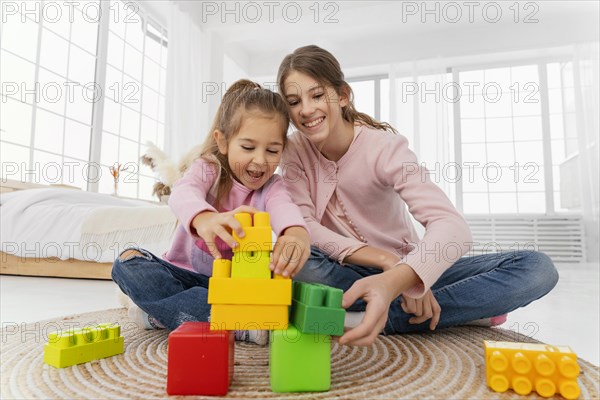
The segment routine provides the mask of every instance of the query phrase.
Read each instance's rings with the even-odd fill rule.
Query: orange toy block
[[[208,302],[210,304],[267,305],[291,305],[292,299],[292,283],[291,279],[251,279],[229,278],[219,278],[214,276],[209,279]]]
[[[577,357],[568,346],[555,346],[543,344],[484,341],[487,383],[490,388],[497,392],[503,392],[511,388],[520,395],[527,395],[533,390],[543,397],[553,397],[557,391],[566,399],[577,399],[581,393],[577,381],[580,370],[577,361]]]
[[[274,330],[287,329],[288,325],[288,313],[289,307],[284,305],[241,305],[219,304],[213,304],[211,308],[211,330]]]

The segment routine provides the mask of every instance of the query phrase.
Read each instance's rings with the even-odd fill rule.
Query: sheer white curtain
[[[589,261],[598,261],[600,249],[599,244],[599,131],[599,93],[600,89],[599,82],[599,49],[600,43],[594,43],[575,46],[574,69],[575,99],[577,114],[577,122],[578,154],[581,188],[581,204],[586,234],[587,257]]]
[[[210,116],[209,103],[205,97],[205,89],[203,82],[209,82],[208,75],[210,47],[209,38],[192,20],[187,12],[182,11],[177,3],[172,2],[170,6],[171,10],[169,22],[169,44],[166,99],[165,152],[175,163],[195,144],[201,143],[212,122],[212,116]]]
[[[455,202],[455,182],[454,169],[453,127],[451,102],[454,97],[447,73],[439,60],[434,61],[405,63],[391,65],[389,74],[390,100],[390,124],[396,128],[398,132],[409,140],[409,146],[416,154],[420,163],[426,167],[432,181],[442,188],[451,201]],[[423,235],[424,229],[420,224],[413,220],[414,225],[419,235]]]
[[[456,180],[454,162],[452,103],[457,97],[454,93],[454,88],[451,82],[452,77],[448,74],[440,61],[435,60],[425,63],[408,63],[391,65],[390,74],[390,122],[400,133],[409,139],[410,146],[417,156],[420,162],[426,166],[430,173],[430,178],[439,185],[453,202],[455,197],[454,188]]]

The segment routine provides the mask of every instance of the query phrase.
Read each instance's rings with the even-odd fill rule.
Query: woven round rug
[[[50,398],[166,398],[167,346],[167,330],[151,331],[138,329],[136,325],[128,321],[126,309],[114,309],[28,324],[4,324],[0,354],[1,360],[1,399]],[[331,388],[328,392],[279,394],[271,392],[269,380],[269,347],[236,342],[234,376],[227,398],[354,398],[358,399],[391,398],[495,399],[524,397],[513,392],[495,393],[486,386],[483,340],[534,342],[531,338],[514,332],[495,328],[458,327],[438,331],[434,333],[382,336],[370,347],[348,347],[332,343],[331,362]],[[58,369],[43,363],[43,348],[49,333],[59,329],[80,328],[103,322],[115,322],[121,324],[125,345],[124,354],[79,365]],[[598,399],[599,387],[599,368],[579,358],[581,369],[579,380],[582,399]],[[538,398],[534,392],[525,398]]]

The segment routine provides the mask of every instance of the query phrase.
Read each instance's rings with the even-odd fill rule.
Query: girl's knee
[[[118,261],[125,262],[135,258],[143,258],[149,260],[153,257],[147,252],[141,249],[134,248],[130,248],[123,251],[122,251],[118,258]]]
[[[301,270],[294,279],[296,280],[310,282],[318,282],[323,283],[331,274],[334,262],[336,261],[330,260],[328,256],[315,247],[311,247],[311,254]]]
[[[111,272],[111,277],[113,281],[119,283],[123,278],[127,274],[124,267],[123,262],[120,258],[118,258],[114,261]]]
[[[152,260],[152,255],[141,249],[125,249],[116,259],[113,264],[111,275],[113,281],[118,282],[131,279],[131,277],[135,277],[139,274],[135,271],[139,269],[140,264],[146,264]]]
[[[544,291],[546,294],[555,287],[559,279],[559,274],[553,262],[549,256],[544,253],[536,251],[529,251],[524,253],[524,261],[526,265],[531,267],[532,276],[530,282],[536,286],[538,290]]]

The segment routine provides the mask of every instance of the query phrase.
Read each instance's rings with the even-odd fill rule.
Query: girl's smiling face
[[[257,112],[244,116],[239,130],[228,143],[223,133],[218,130],[214,132],[220,153],[227,155],[229,166],[234,175],[235,179],[251,190],[256,190],[262,187],[274,173],[280,161],[284,145],[285,129],[281,130],[283,126],[282,118],[275,116],[270,116]]]
[[[344,122],[342,115],[342,108],[348,104],[348,97],[343,94],[339,96],[333,88],[323,86],[313,78],[303,73],[292,71],[285,80],[284,85],[285,98],[287,102],[291,120],[298,130],[302,133],[312,142],[319,147],[323,146],[342,131]]]

